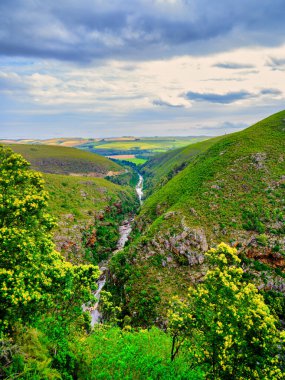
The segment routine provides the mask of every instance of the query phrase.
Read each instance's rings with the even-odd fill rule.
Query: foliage
[[[45,181],[45,189],[49,192],[50,196],[48,207],[49,212],[56,217],[62,220],[67,213],[74,215],[75,222],[86,221],[90,221],[95,212],[105,209],[110,203],[119,202],[123,204],[132,205],[135,201],[135,195],[133,190],[129,187],[121,187],[103,178],[99,178],[76,176],[69,176],[53,174],[44,174],[43,177]]]
[[[122,223],[125,218],[130,216],[134,211],[134,207],[138,204],[125,201],[123,202],[116,202],[112,203],[103,210],[100,211],[98,215],[95,215],[95,218],[92,224],[83,231],[82,238],[85,248],[86,259],[93,264],[97,264],[102,261],[107,259],[116,248],[120,235],[118,226]]]
[[[120,164],[121,164],[126,168],[125,172],[116,176],[107,176],[106,179],[107,179],[115,184],[126,186],[130,186],[134,188],[137,185],[138,181],[138,174],[136,170],[136,165],[130,162],[126,161],[121,161]],[[119,162],[118,160],[114,160],[112,161]]]
[[[130,303],[127,296],[136,296],[146,283],[155,283],[161,299],[158,305],[158,314],[165,316],[165,305],[168,301],[169,294],[186,294],[189,282],[198,277],[201,270],[201,265],[183,265],[186,260],[199,257],[203,260],[204,251],[200,238],[207,244],[216,244],[223,241],[241,246],[245,255],[257,264],[250,265],[250,272],[255,275],[254,282],[259,283],[264,281],[254,268],[266,270],[263,278],[267,277],[271,278],[270,287],[284,287],[284,280],[280,279],[284,273],[284,261],[281,256],[284,250],[285,224],[285,189],[284,184],[285,162],[284,158],[285,144],[285,111],[282,111],[242,131],[214,138],[154,157],[143,166],[147,196],[136,220],[141,236],[146,236],[143,245],[140,238],[134,239],[125,252],[126,273],[129,265],[134,273],[146,267],[143,277],[137,278],[136,291],[125,296],[126,303]],[[114,275],[121,280],[117,287],[127,289],[130,281],[129,277],[121,275],[124,269],[114,265]],[[163,262],[158,267],[156,257],[160,257],[161,253],[165,255]],[[186,234],[187,244],[183,243],[182,238],[175,247],[178,237]],[[176,253],[184,250],[185,256]],[[267,268],[258,261],[266,262]],[[278,272],[273,268],[278,266]],[[197,239],[192,240],[193,234]],[[273,253],[279,250],[278,255]],[[136,258],[131,257],[136,253]]]
[[[169,329],[173,338],[172,360],[182,347],[188,347],[202,366],[207,370],[209,379],[279,379],[284,378],[278,365],[281,337],[275,326],[276,320],[271,314],[268,307],[254,285],[243,281],[243,270],[239,267],[240,261],[236,250],[222,243],[215,249],[211,249],[207,254],[209,261],[213,268],[208,271],[203,283],[194,288],[190,288],[187,298],[183,302],[176,297],[169,312]]]
[[[21,331],[17,325],[17,332],[14,344],[11,339],[6,338],[1,340],[2,348],[0,355],[0,362],[2,366],[2,372],[0,371],[0,379],[1,375],[8,379],[9,378],[34,379],[38,380],[43,379],[49,379],[53,380],[62,378],[60,374],[56,369],[52,368],[52,359],[48,349],[45,343],[43,334],[38,330],[34,328],[25,329],[21,329]]]
[[[19,155],[14,153],[9,149],[0,147],[0,168],[1,172],[0,185],[0,286],[0,329],[8,331],[15,322],[30,323],[38,319],[40,315],[48,311],[56,315],[68,315],[74,318],[81,313],[81,305],[92,297],[91,292],[99,273],[98,269],[90,265],[75,266],[63,260],[60,254],[55,251],[51,238],[50,231],[54,224],[52,219],[46,211],[48,196],[44,189],[44,183],[40,174],[29,170],[29,164]]]
[[[160,379],[171,380],[200,380],[204,379],[203,373],[198,366],[189,369],[190,364],[187,357],[182,357],[173,363],[169,359],[168,354],[171,344],[171,338],[166,334],[156,328],[149,330],[132,331],[122,330],[118,328],[106,329],[99,327],[94,332],[87,340],[85,346],[85,352],[82,365],[80,366],[79,379],[130,380]]]
[[[157,154],[149,160],[142,166],[141,170],[144,175],[147,194],[150,194],[164,185],[172,178],[183,169],[200,154],[208,149],[214,144],[222,138],[218,137],[205,140],[200,142],[196,141],[192,144],[185,146],[163,153]]]
[[[115,306],[112,299],[112,294],[107,291],[103,290],[101,291],[100,300],[100,312],[102,313],[104,322],[113,325],[117,325],[123,321],[120,319],[121,313],[122,311],[120,306]]]

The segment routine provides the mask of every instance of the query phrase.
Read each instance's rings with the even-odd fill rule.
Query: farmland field
[[[135,158],[129,158],[124,160],[132,163],[133,163],[137,165],[141,165],[145,163],[146,161],[147,163],[147,160],[143,158],[139,158],[133,157]]]
[[[115,139],[110,140],[108,139],[103,139],[99,141],[89,141],[76,147],[84,150],[106,156],[121,160],[127,158],[127,160],[136,164],[141,164],[156,154],[161,153],[178,148],[181,148],[188,145],[205,140],[210,137],[203,136],[193,137],[149,137],[135,138],[127,140]],[[125,155],[132,156],[123,158]]]
[[[91,138],[87,139],[81,138],[62,138],[43,140],[0,140],[0,143],[4,143],[9,144],[13,143],[16,151],[15,144],[38,145],[48,145],[79,148],[81,150],[97,154],[119,160],[125,160],[140,165],[156,154],[179,148],[211,138],[208,136],[187,136],[145,137],[140,137],[124,136],[126,137],[102,138]],[[34,147],[33,156],[36,155],[36,147]]]

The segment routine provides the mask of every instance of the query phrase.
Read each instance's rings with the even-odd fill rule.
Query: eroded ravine
[[[94,294],[94,296],[97,300],[96,304],[92,307],[84,307],[84,310],[89,310],[91,315],[91,326],[93,327],[96,323],[100,323],[102,319],[102,316],[99,309],[99,303],[101,292],[106,282],[106,275],[108,268],[107,269],[108,262],[102,264],[102,266],[99,265],[101,273],[100,277],[97,283],[98,288]],[[134,221],[133,216],[123,222],[119,229],[119,233],[120,237],[117,243],[116,250],[112,252],[111,258],[115,254],[123,249],[125,245],[132,230],[132,225]],[[142,204],[143,190],[143,178],[138,172],[139,180],[136,186],[136,192],[141,205]]]

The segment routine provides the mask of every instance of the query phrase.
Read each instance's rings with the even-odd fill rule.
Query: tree
[[[182,301],[176,297],[173,301],[169,314],[169,329],[173,338],[172,359],[177,355],[181,347],[188,347],[198,362],[207,366],[208,378],[215,379],[283,379],[281,371],[278,367],[278,353],[281,349],[281,337],[275,326],[275,320],[260,294],[254,285],[243,281],[243,270],[239,265],[241,261],[236,250],[222,243],[215,249],[211,249],[207,254],[210,263],[213,267],[207,273],[203,283],[194,288],[189,289],[189,293],[186,300]]]
[[[69,315],[73,317],[81,313],[81,305],[92,298],[91,289],[95,286],[99,273],[98,268],[91,265],[74,266],[64,260],[59,253],[55,251],[51,236],[51,230],[54,225],[54,221],[46,211],[48,195],[44,188],[44,182],[40,174],[29,169],[29,164],[21,156],[4,147],[0,147],[0,300],[0,331],[9,330],[15,322],[30,323],[45,313],[51,313],[55,315],[60,315],[65,318]]]

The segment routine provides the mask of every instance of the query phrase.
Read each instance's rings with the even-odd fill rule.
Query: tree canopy
[[[98,268],[91,265],[75,266],[65,261],[60,254],[55,250],[51,235],[51,230],[55,223],[46,210],[48,197],[41,174],[30,170],[28,162],[19,155],[14,153],[8,148],[0,147],[0,284],[0,330],[8,330],[11,325],[17,321],[24,323],[29,323],[45,313],[62,314],[66,315],[72,310],[73,316],[81,312],[81,305],[92,298],[91,291],[94,287],[99,274]]]

